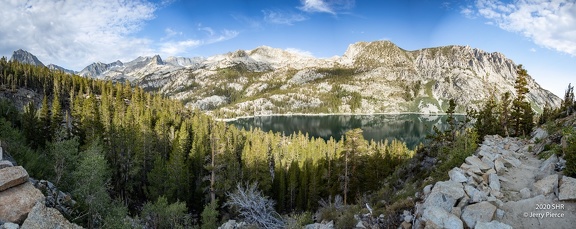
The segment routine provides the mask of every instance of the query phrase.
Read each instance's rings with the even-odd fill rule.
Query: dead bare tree
[[[263,195],[257,188],[257,183],[253,183],[252,185],[246,185],[245,187],[240,184],[237,185],[237,190],[232,193],[228,193],[228,200],[225,205],[237,210],[240,216],[243,217],[246,223],[255,224],[262,228],[272,229],[279,228],[283,228],[284,224],[279,214],[274,209],[274,201]]]

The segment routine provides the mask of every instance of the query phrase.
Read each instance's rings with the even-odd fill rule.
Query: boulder
[[[28,214],[34,206],[38,201],[44,201],[44,197],[42,193],[37,189],[29,182],[19,185],[4,191],[0,193],[0,221],[19,223],[22,223]]]
[[[474,228],[477,222],[490,222],[493,218],[496,211],[496,207],[488,202],[484,201],[479,203],[473,204],[468,206],[463,210],[461,218],[466,224],[470,228]]]
[[[71,223],[57,210],[53,208],[49,208],[45,206],[45,204],[41,202],[37,202],[28,215],[28,216],[22,225],[21,229],[49,229],[53,228],[66,229],[76,229],[83,228],[75,224]]]
[[[494,167],[494,162],[488,158],[486,157],[484,157],[480,160],[490,167],[490,169],[493,169]]]
[[[468,178],[464,175],[464,171],[462,169],[458,168],[454,168],[448,172],[449,176],[451,181],[463,183],[461,182],[467,182],[468,180]]]
[[[496,221],[492,221],[488,222],[478,222],[475,227],[475,229],[511,229],[513,228],[509,225]]]
[[[494,169],[495,169],[497,174],[501,174],[507,170],[505,166],[504,165],[504,164],[500,158],[497,158],[494,162]]]
[[[487,151],[489,150],[485,148],[484,145],[483,145],[478,153],[479,156],[482,156],[483,160],[485,158],[490,161],[494,161],[495,160],[497,156],[494,154]]]
[[[534,132],[533,130],[531,141],[535,142],[535,141],[544,139],[544,138],[548,137],[548,132],[545,130],[541,128],[537,128]]]
[[[426,228],[444,228],[459,229],[463,228],[463,222],[456,216],[447,212],[446,210],[440,207],[436,206],[432,206],[424,211],[423,218],[426,223]]]
[[[14,223],[8,222],[7,222],[2,225],[0,225],[0,229],[19,229],[19,225]]]
[[[517,167],[521,165],[521,161],[514,157],[506,156],[502,158],[505,166],[509,167],[514,166],[512,167]]]
[[[469,185],[466,185],[464,188],[465,192],[467,193],[470,198],[470,202],[472,203],[476,203],[484,201],[487,199],[487,195],[483,192]]]
[[[489,185],[492,190],[496,191],[500,191],[500,187],[501,187],[499,179],[497,174],[493,173],[491,174],[489,174]]]
[[[27,172],[23,167],[19,166],[14,166],[16,167],[8,167],[1,169],[0,170],[0,191],[2,191],[21,184],[27,182],[29,177]]]
[[[430,194],[426,199],[423,206],[425,210],[430,207],[435,206],[443,208],[446,212],[450,211],[457,201],[465,195],[462,184],[457,182],[451,181],[446,181],[442,182],[437,182]]]
[[[556,165],[557,161],[558,163],[558,156],[557,158],[556,154],[552,154],[552,156],[551,156],[543,162],[541,166],[539,171],[540,171],[542,175],[548,175],[554,173]]]
[[[520,190],[520,194],[522,199],[527,199],[531,197],[531,194],[530,189],[526,188],[524,188]]]
[[[572,200],[576,199],[576,179],[571,177],[565,176],[563,176],[560,183],[559,190],[559,197],[558,195],[559,200]]]
[[[465,159],[465,162],[469,164],[469,165],[476,166],[481,170],[487,170],[491,168],[490,166],[486,164],[481,160],[478,157],[474,156],[470,156]]]
[[[558,174],[554,174],[545,177],[542,179],[534,183],[534,191],[538,194],[547,195],[557,190],[558,182]]]

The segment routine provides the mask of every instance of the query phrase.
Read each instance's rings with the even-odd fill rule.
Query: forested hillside
[[[178,101],[145,92],[140,88],[124,84],[97,80],[64,73],[1,58],[0,63],[0,90],[4,96],[0,108],[0,139],[5,150],[35,178],[50,180],[62,190],[69,192],[78,203],[74,212],[68,218],[89,228],[129,227],[139,224],[159,228],[208,224],[235,216],[234,210],[223,205],[228,200],[227,193],[235,192],[237,185],[256,184],[259,191],[275,200],[275,209],[281,213],[317,211],[320,200],[330,204],[341,195],[344,204],[367,203],[377,209],[383,205],[369,195],[380,191],[385,178],[414,153],[401,142],[369,142],[363,139],[360,130],[351,131],[341,140],[314,139],[300,133],[287,136],[255,130],[240,130],[195,111],[188,110]],[[17,99],[24,107],[20,110],[8,101]],[[20,99],[23,90],[29,94]]]

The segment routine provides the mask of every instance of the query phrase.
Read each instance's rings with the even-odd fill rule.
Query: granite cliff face
[[[458,105],[457,112],[465,112],[467,107],[478,109],[491,95],[498,97],[507,92],[515,93],[514,86],[518,65],[500,53],[490,53],[467,46],[448,46],[407,51],[388,41],[353,43],[342,56],[321,59],[292,51],[262,46],[252,50],[240,50],[206,58],[167,57],[165,61],[159,56],[141,57],[126,63],[118,61],[109,64],[94,63],[78,73],[83,76],[120,81],[128,81],[150,91],[154,91],[181,100],[189,106],[228,117],[262,115],[277,113],[386,113],[408,112],[429,113],[444,113],[448,106],[447,100],[455,99]],[[529,77],[528,86],[530,91],[527,96],[536,112],[540,112],[544,106],[558,107],[561,100]]]

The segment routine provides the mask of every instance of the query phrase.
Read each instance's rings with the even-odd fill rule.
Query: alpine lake
[[[366,140],[382,141],[387,140],[390,142],[395,139],[405,142],[407,146],[411,149],[426,141],[426,136],[434,132],[433,127],[435,126],[440,130],[445,130],[448,126],[447,119],[448,115],[406,114],[375,114],[371,115],[293,115],[261,116],[246,118],[241,118],[227,122],[239,128],[250,129],[260,128],[262,131],[269,132],[280,133],[287,135],[300,132],[307,133],[309,137],[322,138],[326,140],[332,138],[339,140],[343,137],[348,130],[359,128],[363,130],[363,135]],[[465,116],[455,116],[457,120],[463,120]]]

